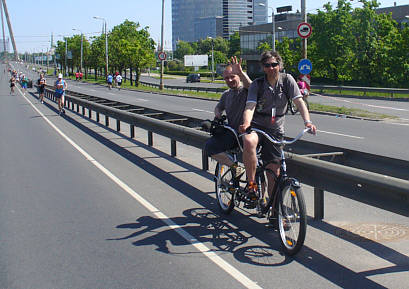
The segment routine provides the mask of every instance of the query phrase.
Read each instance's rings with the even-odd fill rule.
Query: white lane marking
[[[108,94],[113,95],[115,96],[116,94],[108,92]]]
[[[364,139],[364,137],[355,136],[349,135],[338,133],[325,131],[319,130],[316,131],[318,132],[325,133],[335,135],[343,136],[353,138],[360,139]]]
[[[214,113],[215,112],[205,110],[192,108],[192,110],[197,111],[210,113]]]
[[[356,104],[369,107],[386,109],[400,111],[409,111],[409,109],[396,108],[392,107],[375,105],[361,103],[359,102],[342,99],[334,98],[329,96],[318,94],[315,95],[319,96],[336,101],[349,103],[354,104]]]
[[[88,90],[91,91],[96,92],[98,90],[90,89]]]
[[[21,93],[20,89],[16,86],[20,93],[33,108],[50,126],[85,157],[89,161],[114,182],[142,205],[154,215],[165,223],[172,229],[189,242],[198,250],[222,269],[247,288],[262,288],[255,282],[251,280],[237,269],[219,256],[209,248],[186,231],[179,225],[175,223],[167,216],[136,192],[125,183],[117,177],[110,171],[97,161],[89,154],[65,134],[44,115],[26,96]]]

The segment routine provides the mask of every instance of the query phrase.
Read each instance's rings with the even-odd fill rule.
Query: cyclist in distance
[[[305,127],[311,129],[311,133],[316,134],[316,128],[311,121],[310,116],[299,89],[296,82],[292,76],[288,74],[279,72],[283,69],[283,62],[281,57],[276,51],[267,51],[261,54],[260,62],[265,75],[253,81],[249,89],[247,101],[243,117],[243,123],[239,128],[240,133],[244,133],[251,127],[257,128],[264,131],[278,140],[282,140],[284,135],[284,122],[285,114],[289,97],[293,100],[301,114]],[[257,133],[253,132],[244,136],[243,143],[244,147],[243,156],[247,177],[247,187],[250,197],[256,198],[257,186],[255,182],[255,175],[257,164],[256,150],[259,143],[261,146],[261,157],[264,163],[277,177],[280,173],[281,147],[273,144]],[[274,179],[268,173],[268,190],[269,194],[273,191]],[[266,204],[265,195],[260,204],[262,206]]]
[[[238,60],[236,57],[232,57],[230,62],[226,67],[223,73],[223,78],[229,89],[224,92],[214,110],[215,119],[221,119],[223,112],[225,112],[229,126],[237,131],[242,121],[243,113],[246,103],[248,91],[251,81],[247,74],[243,71],[241,66],[242,60]],[[238,146],[236,138],[231,132],[226,130],[226,131],[220,134],[213,135],[205,144],[205,151],[215,160],[227,166],[231,167],[233,173],[236,178],[240,177],[244,172],[244,168],[239,166],[231,160],[225,152]]]

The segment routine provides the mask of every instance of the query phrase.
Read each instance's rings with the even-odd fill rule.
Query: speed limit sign
[[[298,35],[302,38],[307,38],[311,35],[312,29],[311,25],[305,22],[298,24],[297,31]]]
[[[164,61],[162,60],[166,60],[166,53],[162,51],[162,53],[161,51],[158,55],[159,60]]]

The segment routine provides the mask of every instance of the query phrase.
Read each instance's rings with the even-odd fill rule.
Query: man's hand
[[[242,66],[241,68],[242,60],[240,57],[239,61],[236,56],[232,56],[230,61],[232,68],[232,73],[238,75],[242,75],[243,73]]]
[[[305,125],[306,128],[310,128],[309,134],[310,133],[314,135],[316,135],[316,130],[317,132],[316,126],[310,122],[307,122]]]
[[[249,124],[243,124],[241,125],[240,125],[238,130],[239,130],[240,133],[245,133],[246,131],[250,126]]]

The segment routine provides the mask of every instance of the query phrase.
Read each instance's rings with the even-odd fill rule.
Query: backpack
[[[262,101],[260,100],[264,92],[262,88],[264,87],[265,76],[256,79],[258,89],[257,94],[257,100],[256,111],[258,111],[258,113],[263,115],[263,113],[260,113],[262,106]],[[283,82],[283,90],[288,101],[290,99],[288,93],[288,74],[286,73],[280,73],[280,76],[282,76]],[[284,114],[282,115],[276,115],[276,117],[280,117],[284,116]]]

